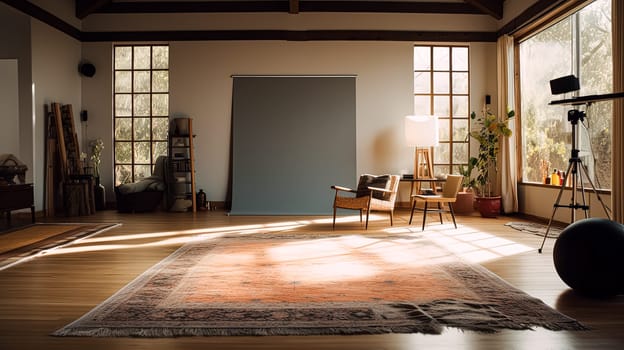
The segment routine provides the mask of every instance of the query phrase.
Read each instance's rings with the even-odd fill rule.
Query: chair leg
[[[336,215],[336,208],[334,205],[333,212],[333,229],[335,229]]]
[[[360,209],[359,212],[360,219],[360,223],[362,223],[362,211],[364,210]]]
[[[424,210],[423,214],[422,231],[424,231],[426,219],[427,211],[428,207],[428,203],[426,200],[425,202]]]
[[[438,202],[438,212],[440,220],[440,223],[443,224],[442,209],[441,204],[442,203]]]
[[[448,203],[450,212],[451,214],[455,229],[457,229],[456,220],[455,221],[454,211],[451,203]]]
[[[368,227],[369,217],[370,210],[367,210],[366,213],[366,220],[365,229],[367,230]]]
[[[412,205],[410,217],[409,222],[408,224],[411,225],[412,223],[413,216],[416,205],[416,201],[414,198],[412,201]]]
[[[393,210],[390,210],[390,221],[392,227],[393,225]]]

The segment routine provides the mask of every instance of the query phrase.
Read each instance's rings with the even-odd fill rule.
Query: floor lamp
[[[432,152],[431,148],[437,146],[439,142],[438,129],[438,117],[429,115],[421,115],[417,116],[407,116],[405,119],[405,134],[407,145],[415,147],[414,175],[414,179],[430,179],[434,178],[433,173]]]

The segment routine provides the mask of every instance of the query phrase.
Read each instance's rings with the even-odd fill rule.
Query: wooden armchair
[[[455,228],[457,228],[452,204],[456,201],[457,194],[462,184],[463,175],[448,175],[441,195],[412,195],[412,205],[409,223],[411,225],[413,216],[415,210],[422,210],[423,212],[422,230],[424,231],[427,213],[435,212],[439,214],[440,223],[443,224],[442,213],[445,212],[450,212]],[[417,208],[417,202],[424,201],[424,209]],[[429,208],[427,205],[437,203],[437,208],[433,209]],[[442,204],[448,205],[448,209],[443,209]]]
[[[335,196],[333,208],[333,228],[335,228],[336,216],[336,212],[338,208],[342,209],[359,210],[360,214],[360,222],[362,222],[362,214],[366,211],[366,222],[365,227],[367,230],[369,219],[369,213],[372,211],[384,211],[389,212],[391,227],[393,224],[393,215],[399,182],[400,178],[399,175],[387,175],[377,176],[365,174],[360,176],[357,189],[355,190],[341,186],[331,186],[335,191]],[[345,196],[346,193],[350,193],[353,195]]]

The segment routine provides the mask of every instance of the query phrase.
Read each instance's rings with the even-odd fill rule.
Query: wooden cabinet
[[[0,186],[0,212],[6,212],[8,225],[10,226],[11,222],[11,211],[26,208],[30,208],[31,210],[32,222],[35,223],[35,212],[34,201],[33,184],[12,184],[10,185],[4,185]]]
[[[195,176],[194,139],[192,124],[192,119],[188,118],[176,118],[171,124],[169,132],[169,156],[170,174],[168,184],[169,192],[174,202],[173,207],[178,207],[175,201],[190,201],[189,210],[197,211],[195,184]]]

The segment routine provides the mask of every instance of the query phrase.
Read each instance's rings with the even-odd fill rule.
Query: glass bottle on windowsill
[[[558,174],[557,169],[554,169],[552,174],[551,175],[551,185],[558,186],[560,185],[560,178]]]

